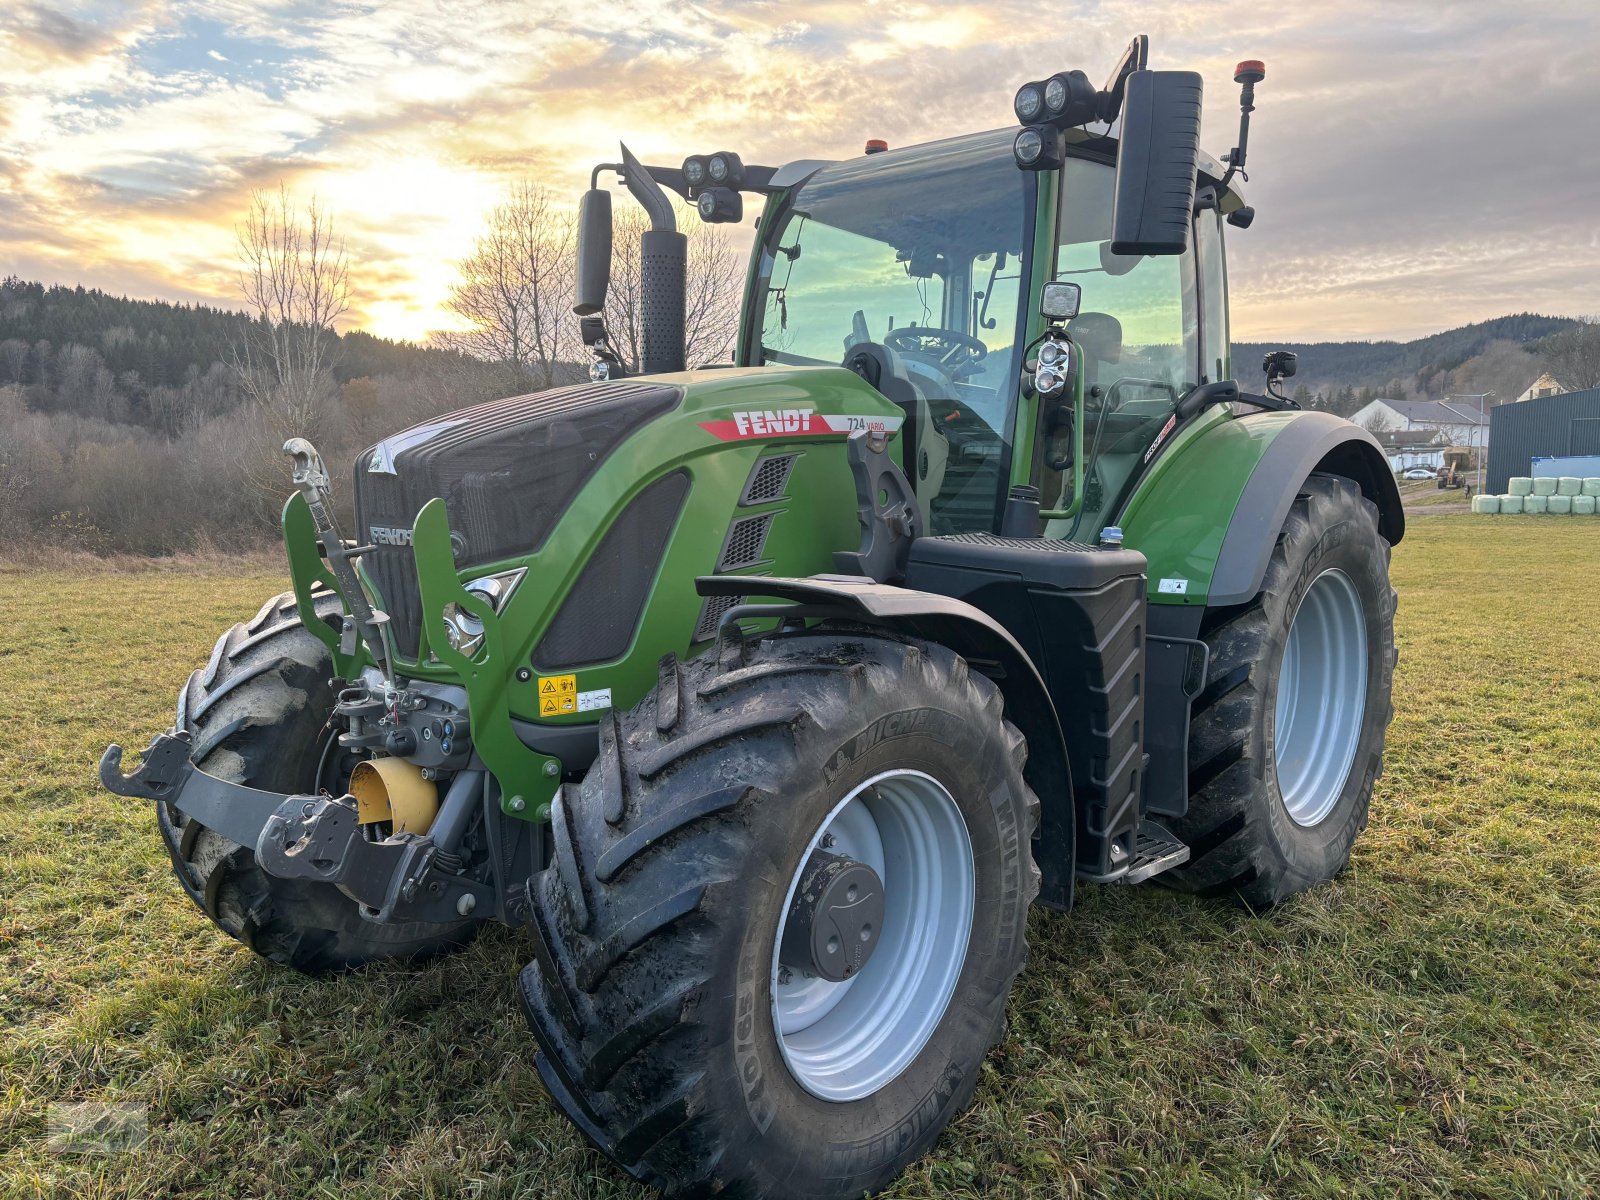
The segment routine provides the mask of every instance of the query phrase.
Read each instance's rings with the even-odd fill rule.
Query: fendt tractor
[[[1235,382],[1230,356],[1223,232],[1252,224],[1241,186],[1259,62],[1242,63],[1239,142],[1221,162],[1199,151],[1201,76],[1150,69],[1140,36],[1100,89],[1076,69],[1022,85],[1013,103],[1020,126],[851,158],[762,167],[726,151],[648,167],[629,152],[596,168],[580,207],[576,313],[594,357],[590,382],[473,406],[383,439],[354,462],[355,540],[340,537],[325,466],[308,442],[290,441],[295,487],[281,518],[293,588],[224,634],[131,774],[112,745],[100,766],[105,787],[151,801],[181,887],[216,925],[266,959],[312,973],[458,948],[487,920],[524,928],[532,947],[518,985],[549,1094],[591,1141],[634,1177],[674,1196],[846,1198],[886,1186],[971,1099],[1026,954],[1029,906],[1069,910],[1076,885],[1150,882],[1264,909],[1343,870],[1380,769],[1395,659],[1388,557],[1404,528],[1398,493],[1380,445],[1360,427],[1284,398],[1293,356],[1269,354],[1259,394]],[[746,196],[762,198],[733,361],[684,369],[685,241],[672,192],[710,222],[742,221]],[[610,172],[644,208],[641,371],[627,376],[602,319],[612,247]]]

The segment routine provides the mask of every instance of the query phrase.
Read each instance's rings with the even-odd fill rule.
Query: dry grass
[[[1593,580],[1600,575],[1600,523],[1420,517],[1396,557],[1402,654],[1388,767],[1349,875],[1262,918],[1154,889],[1086,889],[1074,915],[1034,914],[1032,962],[1012,1003],[1010,1035],[990,1060],[977,1103],[895,1189],[894,1196],[1019,1197],[1586,1196],[1600,1179],[1600,663],[1593,645]],[[528,951],[520,933],[494,929],[466,954],[416,972],[383,969],[332,982],[307,981],[259,962],[211,929],[172,883],[147,810],[95,790],[92,765],[108,739],[136,744],[170,719],[172,695],[220,630],[282,585],[276,569],[205,563],[137,573],[59,569],[0,573],[0,608],[8,617],[0,671],[9,714],[0,754],[0,1195],[641,1197],[573,1132],[540,1093],[512,982]],[[48,1105],[77,1099],[148,1104],[152,1137],[144,1149],[115,1156],[51,1155],[43,1146]]]

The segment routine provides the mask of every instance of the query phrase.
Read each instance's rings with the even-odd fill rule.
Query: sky
[[[506,185],[528,175],[575,204],[594,162],[612,160],[620,137],[647,161],[676,163],[685,153],[735,149],[750,163],[853,156],[870,136],[901,145],[1013,123],[1009,102],[1020,82],[1079,66],[1100,83],[1133,33],[1150,34],[1152,67],[1201,70],[1207,83],[1203,146],[1220,158],[1237,133],[1236,61],[1265,60],[1250,143],[1248,199],[1259,213],[1250,231],[1232,231],[1229,252],[1236,341],[1406,338],[1510,312],[1600,313],[1600,5],[1593,0],[1350,0],[1274,4],[1253,0],[1087,0],[1058,4],[819,0],[813,3],[499,0],[106,0],[72,4],[6,0],[0,6],[0,273],[151,298],[238,304],[233,235],[252,188],[283,185],[324,202],[349,240],[356,297],[346,325],[413,340],[452,323],[443,305],[455,270]]]

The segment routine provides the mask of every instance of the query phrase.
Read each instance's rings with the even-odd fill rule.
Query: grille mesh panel
[[[696,642],[710,640],[715,637],[722,618],[731,608],[744,602],[745,596],[711,596],[704,600],[694,636]]]
[[[533,663],[542,670],[568,669],[620,659],[631,642],[666,549],[666,544],[689,491],[689,476],[681,470],[660,479],[638,495],[607,531],[535,650]]]
[[[765,513],[738,519],[731,525],[718,561],[717,571],[724,572],[751,566],[760,562],[767,535],[775,513]]]
[[[771,502],[784,498],[790,473],[798,456],[794,455],[761,458],[755,465],[739,503],[742,507]]]

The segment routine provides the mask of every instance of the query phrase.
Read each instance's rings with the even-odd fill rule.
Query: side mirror
[[[1043,285],[1040,307],[1041,315],[1054,322],[1067,321],[1077,316],[1080,310],[1081,300],[1081,286],[1075,282],[1051,281]]]
[[[608,289],[613,237],[611,193],[606,189],[590,188],[582,197],[579,208],[576,256],[576,279],[574,313],[580,316],[589,316],[603,312]]]
[[[1111,251],[1124,255],[1167,255],[1183,253],[1188,247],[1195,194],[1203,83],[1199,73],[1178,71],[1135,71],[1127,76],[1115,186]]]

